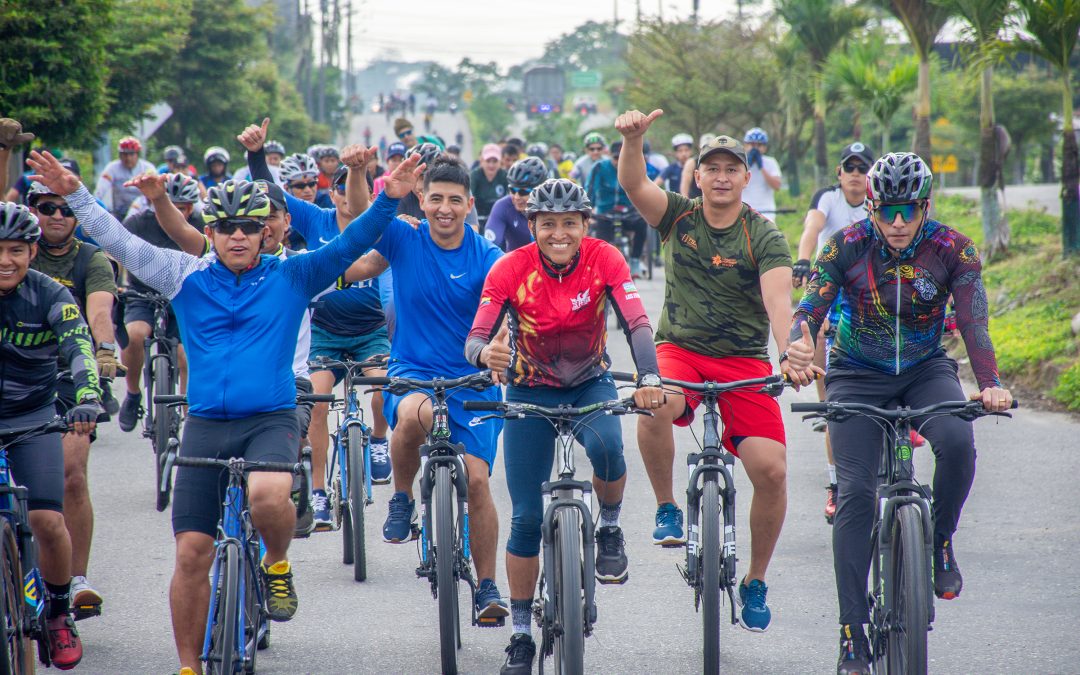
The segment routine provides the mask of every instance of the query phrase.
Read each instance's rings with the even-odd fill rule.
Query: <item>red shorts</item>
[[[772,363],[748,357],[709,357],[669,343],[660,343],[656,348],[661,377],[691,382],[727,382],[765,377],[772,374]],[[786,446],[786,437],[779,405],[776,399],[766,394],[745,390],[725,393],[719,397],[718,408],[722,423],[722,443],[731,453],[738,455],[732,438],[760,437],[772,439]],[[694,392],[685,392],[687,405],[683,414],[673,422],[678,426],[689,426],[694,420],[694,411],[701,403],[701,395]]]

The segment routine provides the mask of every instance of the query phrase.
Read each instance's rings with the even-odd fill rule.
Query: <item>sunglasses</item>
[[[508,191],[512,194],[522,196],[527,196],[531,194],[533,188],[515,188],[511,187]]]
[[[598,152],[603,150],[603,146],[589,146],[588,148],[587,146],[587,151],[592,152]]]
[[[70,218],[75,216],[73,209],[67,205],[60,205],[49,202],[45,202],[36,206],[36,210],[43,215],[49,217],[53,216],[58,211],[65,217]]]
[[[342,182],[334,186],[336,191],[340,194],[345,194],[346,190],[346,183]]]
[[[289,183],[288,187],[291,189],[300,189],[313,188],[317,186],[317,181],[309,181],[307,182],[295,182]]]
[[[868,174],[869,168],[865,163],[848,161],[843,163],[842,168],[845,173],[853,173],[857,172],[864,175]]]
[[[397,134],[397,137],[402,140],[407,137],[413,135],[413,129],[408,129],[401,132]]]
[[[265,226],[262,220],[240,219],[228,219],[218,223],[213,226],[216,232],[223,235],[228,236],[232,235],[239,228],[244,235],[254,235],[260,233]]]
[[[892,223],[899,214],[905,223],[912,223],[922,212],[923,203],[919,202],[910,202],[908,203],[882,205],[875,208],[875,212],[885,223]]]

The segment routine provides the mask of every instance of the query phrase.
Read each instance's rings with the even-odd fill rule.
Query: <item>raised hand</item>
[[[153,174],[147,173],[136,176],[124,184],[125,187],[136,187],[145,196],[148,201],[152,202],[165,196],[165,186],[168,179],[168,174]]]
[[[23,131],[21,123],[16,120],[9,118],[0,118],[0,150],[5,150],[14,148],[33,140],[36,136],[32,133]]]
[[[256,152],[260,150],[266,142],[267,136],[267,130],[270,123],[270,117],[265,117],[261,125],[249,125],[237,136],[237,140],[250,152]]]
[[[383,191],[391,198],[400,199],[414,190],[426,166],[420,163],[420,157],[418,153],[406,159],[385,179]]]
[[[62,196],[66,196],[76,191],[82,184],[78,177],[67,169],[48,151],[42,152],[32,151],[26,161],[36,173],[28,177],[30,180],[40,182],[50,189],[53,193]]]
[[[625,139],[629,139],[644,136],[653,121],[663,115],[663,109],[656,109],[647,115],[637,110],[631,110],[619,115],[615,122],[615,128]]]
[[[341,151],[341,162],[351,169],[365,169],[370,161],[377,156],[377,147],[366,148],[360,144],[350,144]]]

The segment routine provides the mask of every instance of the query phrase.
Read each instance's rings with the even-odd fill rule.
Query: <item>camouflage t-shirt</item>
[[[662,239],[666,279],[664,307],[656,334],[657,343],[668,342],[710,357],[750,357],[768,361],[769,320],[761,297],[760,276],[771,269],[792,266],[790,250],[784,237],[775,224],[744,204],[736,222],[723,229],[711,228],[704,218],[701,197],[690,200],[677,193],[667,192],[668,208],[657,228]]]

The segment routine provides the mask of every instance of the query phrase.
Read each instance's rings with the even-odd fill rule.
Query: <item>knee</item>
[[[516,514],[512,517],[510,536],[507,542],[507,552],[519,557],[529,558],[538,556],[540,550],[542,517],[537,513],[530,513],[526,514]]]
[[[62,512],[51,510],[39,509],[30,512],[30,521],[33,534],[44,546],[51,547],[56,545],[69,536],[68,534]]]
[[[129,323],[125,325],[129,340],[129,348],[137,352],[142,352],[145,339],[149,337],[150,333],[150,326],[144,322],[137,322]]]
[[[594,476],[600,480],[607,482],[617,480],[625,476],[626,468],[621,437],[598,439],[587,444],[586,449],[587,454],[592,464]]]
[[[468,492],[470,504],[478,502],[485,503],[491,501],[489,479],[487,473],[483,471],[470,471],[468,478]]]
[[[213,540],[204,534],[187,532],[178,535],[176,547],[175,564],[175,571],[178,576],[193,577],[205,577],[212,563]]]
[[[69,495],[81,495],[88,493],[88,484],[86,466],[76,463],[72,463],[65,467],[65,493]]]
[[[261,481],[257,484],[249,485],[248,497],[251,513],[254,518],[258,518],[264,514],[272,514],[283,506],[286,502],[290,502],[289,493],[291,486],[291,476],[286,480]]]

